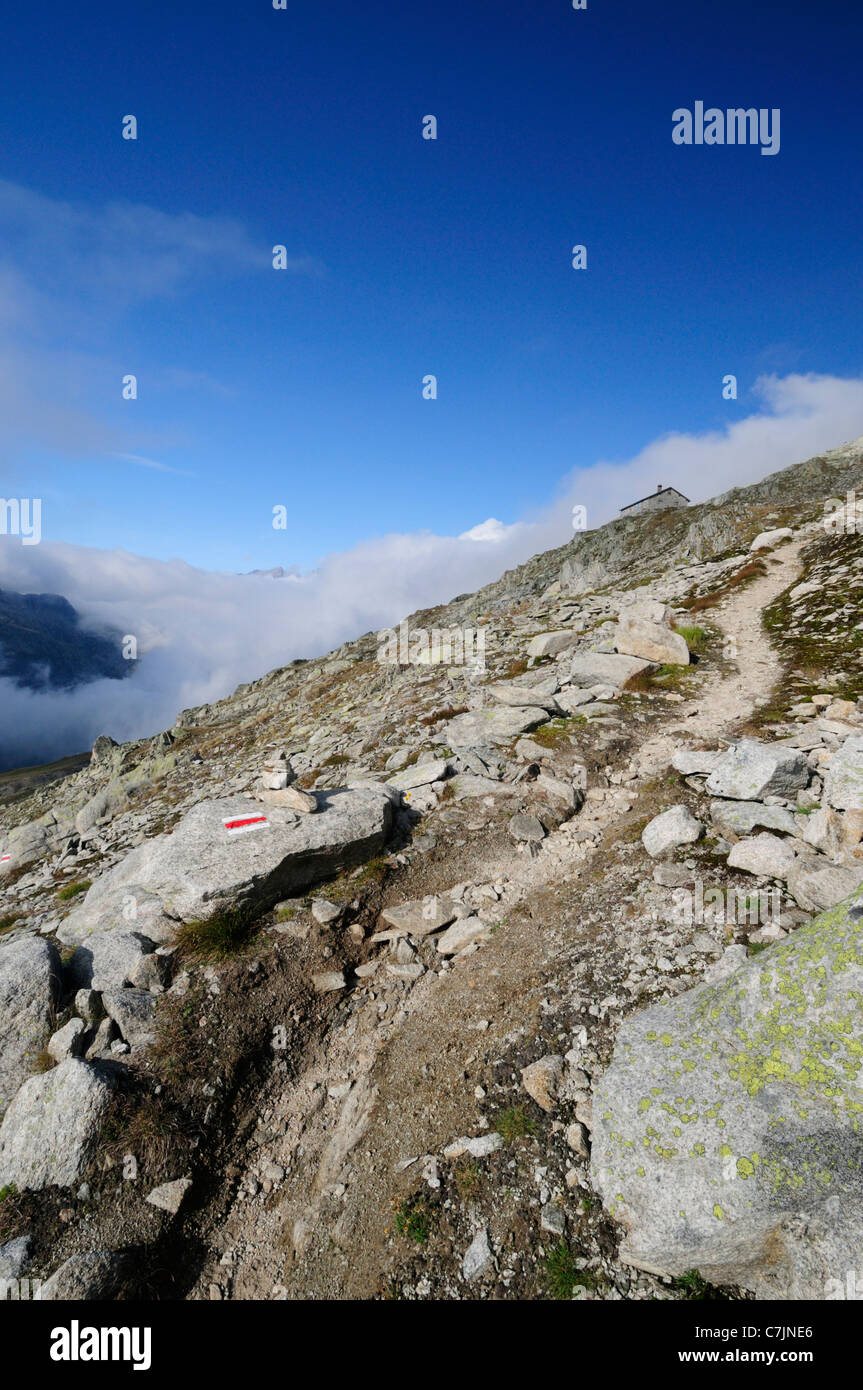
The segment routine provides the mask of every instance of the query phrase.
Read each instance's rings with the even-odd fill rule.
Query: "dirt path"
[[[261,1115],[273,1124],[269,1158],[287,1171],[276,1201],[263,1206],[243,1200],[229,1214],[220,1241],[231,1269],[231,1298],[375,1298],[387,1263],[388,1208],[406,1162],[404,1185],[457,1134],[476,1132],[475,1088],[491,1058],[505,1054],[514,1037],[537,1034],[559,980],[571,974],[573,960],[606,947],[579,918],[580,883],[596,850],[575,835],[587,819],[602,833],[626,816],[639,796],[632,786],[599,787],[579,816],[550,834],[535,856],[508,845],[489,863],[476,862],[475,876],[503,887],[493,907],[505,929],[446,973],[428,972],[391,1008],[372,992],[368,1002],[332,1028],[325,1047],[294,1084],[274,1090]],[[631,764],[642,782],[664,769],[681,740],[700,745],[730,736],[770,693],[779,668],[761,626],[761,611],[795,580],[806,535],[767,557],[768,572],[709,612],[710,621],[733,646],[719,670],[707,675],[697,694],[676,707],[663,728],[641,744]],[[215,1261],[204,1274],[194,1296],[207,1297],[208,1281],[221,1276]]]
[[[728,646],[728,656],[722,674],[706,681],[697,695],[680,706],[680,721],[642,745],[637,761],[640,775],[651,775],[667,764],[678,739],[683,736],[695,742],[709,742],[729,737],[770,694],[778,674],[777,662],[762,626],[761,613],[793,582],[800,570],[800,552],[812,539],[805,535],[767,555],[768,573],[735,593],[709,614],[710,623],[719,628]]]

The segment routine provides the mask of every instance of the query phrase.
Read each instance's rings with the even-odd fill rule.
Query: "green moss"
[[[504,1109],[495,1118],[495,1128],[501,1135],[506,1143],[532,1135],[536,1130],[536,1125],[534,1121],[521,1106]]]

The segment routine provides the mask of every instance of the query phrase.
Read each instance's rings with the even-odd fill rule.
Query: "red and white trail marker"
[[[0,856],[0,863],[5,863],[11,861],[11,855],[6,855]]]
[[[223,819],[224,826],[229,835],[236,835],[268,827],[268,818],[264,815],[253,815],[251,816],[237,816]]]

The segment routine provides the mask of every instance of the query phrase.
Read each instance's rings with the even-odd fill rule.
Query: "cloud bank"
[[[0,679],[0,767],[50,760],[87,747],[100,732],[122,740],[149,735],[171,725],[181,708],[217,700],[237,686],[297,657],[319,655],[367,631],[392,626],[408,613],[475,589],[538,552],[570,540],[572,505],[585,505],[591,529],[612,518],[624,504],[655,490],[657,482],[673,485],[697,502],[836,446],[863,433],[863,380],[798,375],[763,378],[758,385],[759,410],[724,429],[699,435],[671,434],[650,443],[629,461],[602,460],[563,479],[557,496],[529,517],[507,526],[491,518],[454,538],[421,532],[388,535],[324,557],[311,572],[288,571],[283,578],[206,572],[177,560],[169,562],[57,543],[24,548],[13,536],[0,536],[0,588],[64,595],[78,610],[85,625],[137,636],[139,659],[133,678],[122,682],[98,681],[72,692],[32,694]]]

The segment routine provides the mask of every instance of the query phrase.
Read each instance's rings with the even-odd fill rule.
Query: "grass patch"
[[[350,763],[351,760],[349,756],[345,754],[333,754],[324,759],[320,768],[338,767]]]
[[[573,716],[561,719],[556,719],[530,732],[526,736],[542,747],[552,750],[560,748],[571,742],[571,735],[583,728],[585,721],[584,716]]]
[[[0,917],[0,935],[10,931],[19,923],[24,920],[20,915],[11,914]]]
[[[33,1064],[34,1072],[38,1074],[42,1074],[53,1069],[58,1065],[57,1061],[52,1054],[46,1048],[41,1049],[33,1058]]]
[[[702,1300],[706,1298],[710,1286],[697,1269],[691,1269],[672,1280],[672,1285],[677,1291],[685,1293],[687,1299]]]
[[[415,1196],[404,1200],[396,1210],[394,1225],[397,1233],[421,1245],[427,1244],[431,1232],[433,1212],[425,1196]]]
[[[447,721],[455,717],[469,712],[467,706],[453,707],[455,706],[448,706],[433,711],[428,715],[424,717],[420,720],[420,724],[426,727],[430,727],[442,720]]]
[[[383,857],[376,857],[367,862],[356,876],[351,878],[350,883],[354,888],[367,886],[372,883],[376,883],[383,879],[389,867],[387,860]]]
[[[205,1002],[203,983],[198,981],[186,995],[174,1000],[166,999],[156,1014],[156,1040],[149,1050],[148,1059],[155,1073],[161,1077],[177,1082],[197,1077],[205,1070],[208,1060],[205,1029],[201,1028],[199,1021]]]
[[[703,651],[708,641],[708,634],[706,630],[696,625],[688,625],[682,624],[675,626],[675,631],[684,638],[690,651],[698,652]]]
[[[475,1196],[481,1180],[481,1171],[477,1160],[472,1160],[465,1164],[459,1165],[455,1173],[455,1184],[461,1200],[465,1202],[471,1201]]]
[[[502,1137],[505,1143],[510,1143],[517,1139],[524,1138],[534,1134],[536,1130],[536,1123],[528,1114],[522,1105],[505,1109],[497,1115],[495,1122],[495,1129]]]
[[[570,1299],[577,1286],[593,1290],[597,1287],[598,1281],[593,1272],[577,1269],[576,1258],[566,1241],[560,1240],[544,1259],[542,1269],[544,1282],[551,1298],[558,1300]]]
[[[247,948],[258,929],[259,909],[249,902],[235,908],[217,911],[209,917],[182,924],[176,935],[176,943],[179,957],[184,960],[205,963],[218,963]]]
[[[385,857],[379,856],[368,861],[357,871],[342,874],[327,885],[326,898],[340,904],[353,899],[362,891],[380,886],[383,882],[390,867]]]
[[[528,670],[528,660],[525,656],[513,661],[500,672],[496,677],[497,680],[506,681],[510,681],[523,674]]]
[[[154,1178],[191,1159],[192,1123],[179,1108],[170,1104],[161,1096],[141,1095],[117,1094],[103,1126],[100,1136],[101,1143],[116,1163],[126,1164],[130,1156],[149,1178]],[[182,1157],[179,1152],[181,1148],[186,1151]]]
[[[675,690],[687,682],[696,668],[690,664],[686,666],[674,664],[664,663],[654,671],[641,671],[630,677],[623,687],[624,693],[655,693],[670,690]]]
[[[70,883],[61,888],[57,895],[59,900],[64,901],[70,900],[87,891],[91,886],[91,881],[85,880]]]

